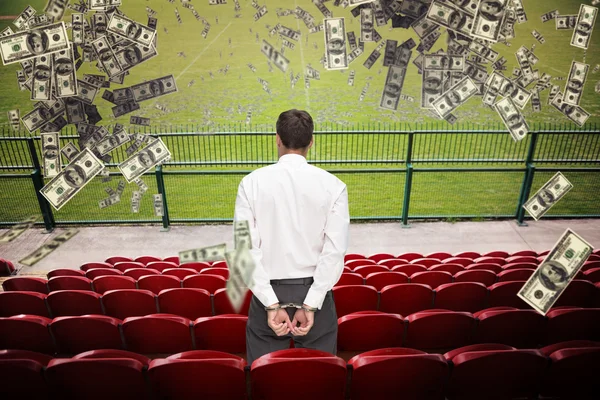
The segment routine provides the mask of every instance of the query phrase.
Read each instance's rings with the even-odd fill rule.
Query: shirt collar
[[[307,163],[307,161],[305,157],[299,154],[289,153],[291,154],[286,154],[280,157],[278,162],[281,163]]]

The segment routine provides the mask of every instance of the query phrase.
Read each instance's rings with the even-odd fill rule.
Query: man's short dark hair
[[[293,109],[280,113],[276,126],[277,133],[278,133],[284,146],[289,149],[302,149],[308,147],[312,139],[314,127],[312,117],[306,111]]]

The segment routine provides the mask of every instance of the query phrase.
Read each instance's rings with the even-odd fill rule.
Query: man
[[[343,272],[343,260],[348,244],[349,215],[346,185],[332,174],[307,163],[306,156],[313,143],[313,120],[307,112],[293,109],[280,114],[276,127],[276,141],[279,159],[278,163],[257,170],[246,176],[240,183],[235,208],[235,220],[248,220],[252,242],[251,252],[256,266],[250,288],[254,294],[250,305],[246,336],[248,364],[270,352],[287,348],[292,337],[296,347],[312,348],[336,354],[337,318],[331,290]],[[294,303],[293,307],[279,308],[289,303]]]

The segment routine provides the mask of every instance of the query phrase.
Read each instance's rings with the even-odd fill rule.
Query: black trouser
[[[267,324],[267,312],[264,305],[254,295],[250,305],[246,333],[247,361],[249,365],[258,358],[271,352],[289,348],[291,338],[296,348],[307,348],[325,351],[335,355],[337,350],[337,316],[332,291],[328,291],[321,309],[315,312],[313,326],[306,336],[295,336],[290,333],[283,336],[277,336]],[[302,278],[300,279],[272,280],[271,284],[280,304],[289,303],[295,303],[302,304],[312,283],[312,278]],[[291,321],[297,308],[286,308]],[[288,284],[293,281],[296,284]]]

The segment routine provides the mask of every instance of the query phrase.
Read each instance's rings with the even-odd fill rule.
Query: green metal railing
[[[527,138],[516,144],[502,126],[435,127],[435,126],[387,125],[365,126],[335,130],[328,125],[315,132],[315,142],[307,161],[335,174],[348,185],[351,216],[352,220],[377,220],[400,221],[407,227],[409,220],[422,219],[486,218],[514,218],[522,225],[526,217],[522,204],[557,171],[561,170],[574,185],[573,190],[544,217],[600,217],[600,134],[593,125],[581,129],[568,126],[534,126]],[[48,180],[42,177],[40,163],[42,159],[39,137],[21,133],[3,132],[0,143],[0,225],[12,224],[34,213],[42,214],[46,228],[51,229],[57,224],[111,223],[162,223],[165,229],[172,223],[231,221],[237,188],[240,180],[253,169],[277,162],[273,127],[257,127],[242,132],[242,127],[227,127],[228,131],[217,132],[186,126],[171,127],[146,127],[130,130],[160,137],[173,154],[171,160],[142,177],[150,189],[138,214],[131,214],[128,198],[135,185],[129,185],[119,204],[100,210],[97,202],[105,197],[104,186],[115,186],[120,175],[116,166],[127,158],[124,146],[112,152],[112,159],[108,164],[113,180],[107,183],[97,177],[57,213],[38,192]],[[163,218],[154,216],[150,196],[155,193],[162,194],[165,211]],[[78,139],[75,129],[63,129],[61,145]]]

